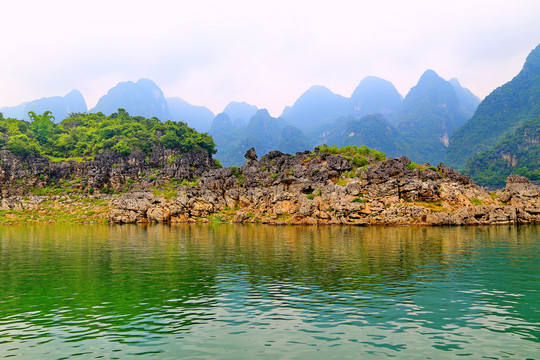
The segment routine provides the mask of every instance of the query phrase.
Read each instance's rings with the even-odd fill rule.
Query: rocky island
[[[324,224],[364,225],[475,225],[540,223],[540,187],[519,176],[509,176],[505,189],[490,191],[477,185],[466,176],[441,164],[434,166],[417,164],[404,157],[387,159],[383,153],[363,147],[322,147],[292,155],[273,150],[259,160],[253,148],[245,154],[246,162],[240,167],[222,168],[213,160],[209,151],[200,149],[184,152],[156,144],[148,154],[138,148],[123,156],[113,150],[105,151],[91,159],[54,162],[36,155],[18,156],[5,149],[0,151],[0,181],[2,185],[0,203],[0,218],[2,223],[97,223],[161,223],[222,222],[307,225]]]

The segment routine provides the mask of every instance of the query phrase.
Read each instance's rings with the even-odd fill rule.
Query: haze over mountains
[[[182,121],[199,131],[208,132],[214,137],[218,150],[216,157],[226,165],[240,165],[244,161],[243,152],[253,146],[260,155],[274,149],[289,152],[303,151],[325,143],[329,145],[366,145],[395,156],[408,155],[415,161],[436,163],[443,160],[449,135],[471,115],[479,100],[455,80],[451,83],[439,77],[434,71],[428,70],[404,99],[390,81],[371,76],[363,79],[349,98],[336,94],[324,86],[313,86],[304,93],[290,106],[286,107],[279,118],[272,118],[267,111],[261,112],[256,106],[241,102],[231,102],[222,112],[228,116],[216,116],[204,106],[194,106],[177,97],[165,97],[164,93],[151,79],[121,82],[109,90],[89,112],[101,112],[108,116],[122,108],[132,115]],[[72,112],[85,112],[86,106],[81,94],[75,90],[65,97],[46,98],[12,108],[0,108],[7,116],[22,117],[22,111],[50,109],[58,122]]]
[[[405,155],[415,162],[436,164],[445,160],[446,164],[469,173],[479,182],[486,185],[500,185],[502,177],[512,173],[519,173],[540,180],[540,165],[536,156],[539,144],[537,128],[540,114],[540,46],[531,52],[521,72],[511,81],[495,90],[482,102],[456,79],[445,80],[432,70],[426,70],[413,88],[403,98],[390,81],[371,76],[363,79],[349,97],[336,94],[324,86],[313,86],[305,92],[276,119],[266,111],[244,102],[232,102],[217,116],[204,106],[194,106],[177,97],[166,97],[158,86],[151,80],[141,79],[136,82],[123,82],[110,89],[89,112],[102,112],[108,116],[123,107],[129,114],[185,122],[200,132],[210,132],[219,150],[216,156],[226,166],[244,164],[244,152],[253,146],[260,156],[273,149],[293,153],[324,144],[341,146],[354,145],[371,147],[394,157]],[[48,110],[54,113],[57,123],[71,112],[87,112],[86,104],[81,94],[75,90],[65,96],[39,99],[13,107],[0,108],[5,117],[28,119],[27,111],[41,113]]]
[[[28,121],[29,119],[28,113],[32,111],[39,115],[47,111],[51,111],[55,117],[56,121],[58,122],[68,117],[69,113],[81,113],[87,111],[87,106],[83,96],[78,90],[73,90],[64,96],[47,97],[23,103],[19,105],[11,107],[4,107],[0,108],[0,113],[2,113],[5,118],[14,118]]]

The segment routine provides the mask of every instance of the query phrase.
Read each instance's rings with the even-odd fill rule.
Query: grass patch
[[[346,186],[347,184],[347,182],[345,178],[335,178],[337,179],[333,179],[333,183],[336,185],[341,186]]]
[[[470,200],[471,203],[476,206],[483,205],[483,204],[482,200],[479,199],[475,197],[472,197]]]
[[[438,201],[434,202],[416,202],[414,205],[425,207],[433,212],[447,212],[447,209],[446,209],[442,206],[441,201]]]

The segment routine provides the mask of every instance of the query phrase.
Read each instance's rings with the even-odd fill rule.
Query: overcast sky
[[[276,116],[312,85],[324,85],[338,94],[349,96],[364,76],[375,75],[391,81],[404,96],[426,69],[430,68],[446,79],[457,77],[463,85],[482,98],[518,74],[527,55],[540,41],[540,1],[536,0],[406,0],[306,1],[208,0],[184,1],[162,0],[145,1],[131,0],[19,0],[0,2],[0,106],[10,106],[45,96],[64,95],[74,88],[82,92],[90,108],[112,87],[121,81],[150,78],[159,85],[167,96],[177,96],[193,104],[206,106],[216,113],[221,112],[229,101],[245,101],[266,109]]]

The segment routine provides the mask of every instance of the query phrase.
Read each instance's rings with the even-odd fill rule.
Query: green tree
[[[44,112],[42,115],[37,115],[35,112],[31,111],[28,114],[30,118],[31,122],[30,129],[34,132],[34,136],[40,145],[45,145],[51,140],[50,137],[52,134],[54,125],[52,113],[49,111]]]

